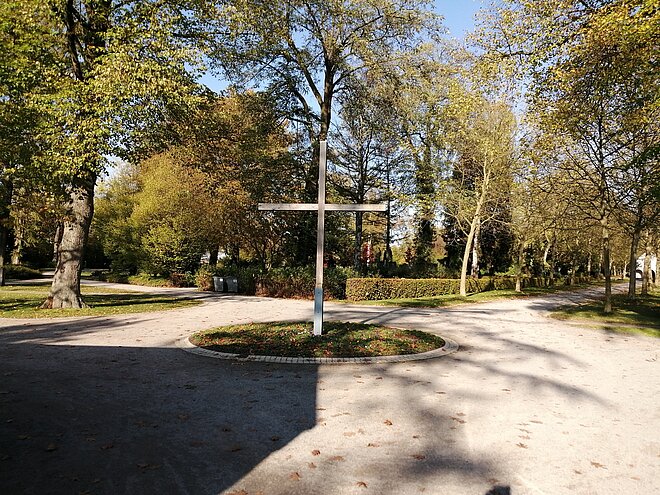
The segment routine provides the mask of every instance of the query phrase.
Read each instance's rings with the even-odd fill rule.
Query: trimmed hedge
[[[11,279],[24,280],[43,277],[39,271],[29,267],[21,265],[14,265],[8,264],[4,266],[4,273],[6,279]]]
[[[346,283],[346,298],[353,301],[369,300],[402,299],[439,296],[443,295],[456,294],[460,293],[460,279],[402,279],[380,278],[349,278]],[[493,290],[515,289],[516,281],[513,277],[485,277],[480,279],[467,278],[467,292],[472,293]],[[522,278],[522,287],[547,287],[551,285],[550,279],[541,277]],[[574,277],[574,283],[582,283],[590,281],[590,277]],[[555,279],[553,283],[570,285],[570,277],[565,279]]]
[[[256,282],[256,295],[273,297],[313,299],[315,280],[315,271],[313,267],[306,267],[302,268],[286,268],[272,269],[268,273],[258,276]],[[324,298],[329,299],[346,299],[346,291],[347,281],[354,273],[353,269],[332,268],[324,270]]]

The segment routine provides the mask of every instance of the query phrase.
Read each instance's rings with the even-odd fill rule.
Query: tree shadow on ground
[[[0,493],[221,493],[308,494],[370,492],[385,495],[416,493],[423,488],[426,493],[511,493],[505,459],[498,449],[488,452],[472,449],[470,427],[473,411],[462,409],[467,402],[489,405],[490,395],[485,389],[447,391],[453,377],[476,374],[494,380],[524,382],[532,394],[553,393],[578,401],[599,401],[598,397],[548,377],[513,372],[495,361],[493,349],[476,345],[450,358],[417,363],[370,366],[299,366],[220,361],[187,354],[175,348],[75,345],[73,340],[99,332],[111,333],[124,327],[126,319],[95,318],[75,321],[20,323],[0,329],[0,372],[4,378],[0,387]],[[552,366],[580,364],[559,353],[509,338],[510,359],[542,359]],[[475,327],[474,332],[485,339],[493,338],[493,332]],[[399,313],[389,315],[396,323]]]
[[[2,346],[1,353],[3,379],[0,400],[0,493],[218,493],[228,488],[266,458],[315,424],[316,402],[316,370],[307,366],[304,371],[203,359],[185,353],[178,349],[121,347],[48,346],[22,343]]]

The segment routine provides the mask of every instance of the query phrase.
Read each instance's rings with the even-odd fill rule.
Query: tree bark
[[[607,314],[612,312],[612,290],[611,283],[610,260],[610,247],[609,228],[607,218],[605,217],[601,220],[602,230],[602,241],[603,245],[602,256],[602,267],[605,279],[605,299],[603,311]]]
[[[472,252],[471,275],[472,279],[478,279],[479,275],[479,257],[478,253],[480,229],[481,223],[478,221],[475,232],[474,240],[472,244],[473,245]]]
[[[209,265],[212,266],[217,266],[219,250],[218,247],[215,247],[210,250],[209,255]]]
[[[82,269],[82,260],[93,215],[95,176],[91,175],[85,179],[77,179],[70,190],[66,213],[62,223],[62,230],[61,241],[57,255],[56,268],[49,295],[40,308],[44,309],[67,308],[82,308],[86,306],[82,299],[80,292],[80,277]]]
[[[467,296],[467,273],[468,261],[471,248],[474,241],[475,234],[477,226],[479,222],[479,215],[475,215],[471,223],[470,229],[466,243],[464,251],[461,270],[460,287],[460,295],[464,297]]]
[[[641,295],[648,295],[651,278],[651,265],[652,249],[648,242],[645,248],[645,254],[643,266]]]

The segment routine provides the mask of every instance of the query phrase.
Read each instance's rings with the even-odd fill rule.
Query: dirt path
[[[328,318],[379,322],[429,330],[451,338],[461,345],[461,351],[440,359],[410,363],[363,366],[276,365],[220,361],[187,354],[174,346],[177,340],[195,330],[233,322],[310,319],[311,302],[208,294],[202,306],[166,312],[123,316],[49,320],[0,320],[0,493],[115,493],[412,494],[650,494],[660,493],[660,372],[660,340],[584,329],[544,317],[548,308],[586,295],[571,293],[531,299],[513,300],[436,310],[369,307],[327,304]]]

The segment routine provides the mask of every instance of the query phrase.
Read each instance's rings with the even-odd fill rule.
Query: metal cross
[[[259,203],[258,209],[262,211],[318,211],[317,232],[316,279],[314,294],[314,335],[319,337],[322,333],[323,319],[323,276],[324,254],[324,233],[325,211],[374,211],[383,212],[387,210],[387,204],[327,204],[325,201],[327,141],[320,141],[318,199],[317,203]]]

